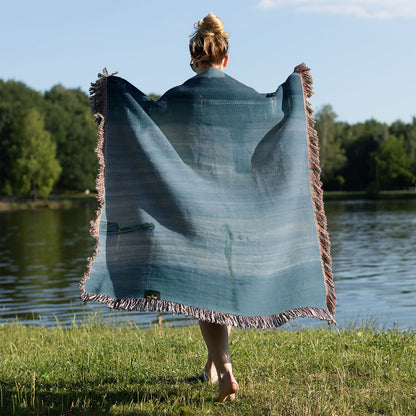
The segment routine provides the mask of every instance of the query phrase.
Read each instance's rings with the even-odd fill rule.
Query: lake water
[[[94,243],[88,232],[90,219],[94,216],[94,206],[73,209],[59,210],[12,211],[0,213],[0,323],[9,323],[18,320],[30,324],[54,326],[57,320],[64,326],[84,320],[93,313],[102,314],[103,319],[126,323],[133,322],[145,326],[157,321],[157,314],[114,311],[108,310],[105,306],[91,303],[84,304],[80,301],[78,284],[86,268],[86,258],[91,255]],[[395,327],[403,329],[416,328],[416,200],[372,200],[330,201],[326,203],[329,230],[331,235],[334,273],[338,302],[336,318],[340,326],[348,326],[351,322],[359,325],[362,320],[371,321],[383,329]],[[189,319],[167,314],[163,317],[173,325],[189,323]],[[301,319],[301,325],[308,324],[314,320]]]

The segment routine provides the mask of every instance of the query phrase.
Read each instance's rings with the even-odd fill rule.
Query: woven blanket
[[[215,68],[209,68],[167,92],[155,102],[124,79],[105,73],[91,86],[91,101],[99,127],[97,151],[100,166],[97,183],[100,206],[91,231],[97,243],[81,285],[81,298],[85,301],[99,301],[110,307],[130,310],[172,312],[208,321],[247,328],[271,328],[280,326],[292,318],[311,317],[334,323],[335,297],[320,177],[318,142],[308,98],[313,93],[309,69],[302,63],[274,93],[260,94]]]

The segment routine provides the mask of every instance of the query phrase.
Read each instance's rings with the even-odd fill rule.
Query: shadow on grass
[[[113,377],[62,385],[44,383],[34,386],[16,384],[12,385],[0,381],[1,402],[0,409],[0,415],[78,415],[107,415],[117,408],[115,414],[124,416],[137,415],[154,415],[156,410],[164,407],[171,414],[188,414],[187,405],[198,406],[211,401],[208,395],[205,400],[201,394],[204,384],[197,376],[191,377],[167,377],[162,375],[145,378],[142,376],[136,380],[126,380],[116,381]],[[145,410],[140,410],[141,405]]]

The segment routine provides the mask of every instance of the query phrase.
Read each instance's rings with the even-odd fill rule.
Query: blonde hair
[[[196,30],[191,37],[189,45],[190,53],[192,57],[200,62],[204,65],[220,64],[228,52],[228,44],[229,34],[224,31],[224,26],[222,20],[211,12],[211,13],[194,24]]]

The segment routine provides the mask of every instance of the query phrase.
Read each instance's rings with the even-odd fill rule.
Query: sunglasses
[[[193,59],[191,59],[190,64],[190,66],[193,72],[196,72],[194,65]]]

